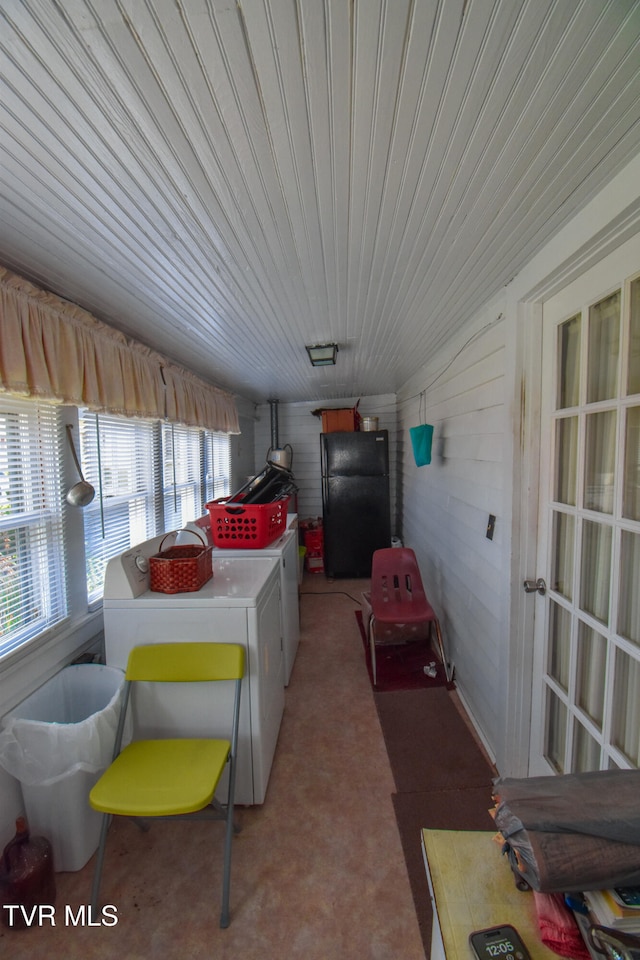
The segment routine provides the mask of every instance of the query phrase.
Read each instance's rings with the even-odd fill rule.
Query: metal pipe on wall
[[[274,450],[278,449],[279,445],[278,403],[280,403],[278,399],[269,400],[271,419],[271,449]]]

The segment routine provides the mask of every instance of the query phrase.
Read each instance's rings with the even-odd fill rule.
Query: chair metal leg
[[[448,683],[453,679],[453,669],[446,656],[442,634],[438,619],[436,618],[433,622],[435,627],[437,642],[445,672],[445,676]]]
[[[216,811],[218,818],[226,821],[227,815],[227,808],[214,797],[211,802],[210,806]],[[233,828],[235,833],[237,834],[241,832],[242,828],[241,824],[234,818],[234,823]]]
[[[151,825],[148,819],[137,817],[130,817],[131,821],[134,822],[139,830],[144,833],[149,832],[151,828]]]
[[[372,614],[369,621],[369,636],[370,652],[372,667],[373,687],[376,687],[377,677],[376,652],[374,630],[374,618]]]
[[[94,873],[91,897],[91,916],[96,918],[97,914],[99,892],[108,830],[111,818],[109,814],[103,814],[96,864],[94,869]]]
[[[225,829],[224,854],[222,899],[222,905],[220,921],[220,925],[223,929],[228,927],[230,922],[229,900],[230,898],[230,880],[231,864],[232,842],[234,832],[233,809],[229,808]]]
[[[227,799],[224,846],[223,880],[222,889],[222,904],[220,920],[220,927],[224,929],[228,927],[230,922],[230,912],[229,907],[232,846],[233,838],[236,827],[234,820],[235,785],[236,773],[236,758],[233,754],[230,758],[229,782]],[[236,743],[237,721],[238,717],[236,709],[236,717],[234,723],[235,730],[232,738]]]

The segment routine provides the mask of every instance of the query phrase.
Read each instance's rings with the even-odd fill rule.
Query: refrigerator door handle
[[[325,474],[322,477],[322,497],[325,511],[328,513],[330,512],[330,508],[329,485],[328,478]]]

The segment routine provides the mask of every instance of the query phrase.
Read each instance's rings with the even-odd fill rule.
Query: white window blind
[[[85,479],[94,485],[97,491],[95,499],[84,511],[88,599],[90,603],[102,596],[105,567],[109,559],[134,545],[155,535],[158,525],[156,493],[159,475],[159,442],[154,442],[157,432],[154,422],[94,413],[83,409],[80,419],[81,460]]]
[[[207,432],[205,436],[205,503],[226,496],[230,495],[230,474],[231,470],[230,457],[230,440],[228,435],[216,433]]]
[[[164,524],[166,530],[179,529],[202,514],[202,500],[201,489],[202,469],[201,430],[173,424],[162,424]]]
[[[67,614],[64,541],[62,525],[63,503],[59,417],[56,406],[0,396],[0,657],[63,620]]]
[[[76,441],[84,477],[96,488],[95,500],[81,511],[84,528],[87,604],[101,600],[107,561],[136,544],[166,530],[175,529],[203,514],[206,502],[229,494],[230,437],[193,427],[173,426],[154,420],[133,419],[79,409]],[[71,509],[65,503],[64,463],[70,458],[63,429],[60,408],[54,404],[0,395],[0,658],[86,609],[81,601],[81,610],[70,610],[67,586],[69,566],[65,528]],[[83,560],[75,556],[75,563],[82,569]]]
[[[206,502],[229,494],[230,445],[228,436],[185,426],[162,424],[162,442],[164,521],[164,529],[177,529],[202,515]]]

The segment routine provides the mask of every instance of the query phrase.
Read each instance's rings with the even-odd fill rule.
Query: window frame
[[[58,522],[48,539],[57,550],[56,556],[48,555],[44,568],[62,591],[65,614],[37,629],[31,629],[7,639],[5,650],[0,636],[0,658],[3,668],[41,649],[43,644],[51,644],[51,659],[61,663],[52,651],[58,641],[68,658],[92,637],[102,632],[100,619],[96,619],[102,608],[103,590],[90,594],[88,570],[93,556],[90,542],[85,535],[86,520],[100,513],[101,478],[94,476],[87,444],[82,440],[83,418],[100,417],[112,424],[120,421],[134,436],[138,436],[134,423],[147,432],[152,449],[153,475],[146,494],[146,532],[136,534],[136,543],[164,532],[166,528],[164,506],[165,487],[162,474],[162,432],[166,424],[159,420],[144,420],[93,413],[81,408],[3,394],[0,411],[18,409],[29,422],[35,422],[39,410],[54,423],[52,450],[48,458],[47,484],[58,514]],[[204,513],[215,474],[208,452],[221,443],[226,446],[229,469],[231,458],[231,436],[204,429],[176,427],[196,435],[199,454],[194,519]],[[95,502],[86,508],[71,507],[66,501],[66,493],[79,477],[64,430],[70,425],[75,428],[73,435],[83,474],[96,488]],[[15,472],[23,468],[29,472],[35,468],[33,455],[14,457]],[[110,499],[110,509],[118,501],[123,505],[132,499],[126,493]],[[11,517],[0,514],[0,530],[9,529]],[[227,473],[224,494],[229,492],[231,479]],[[129,545],[119,545],[111,555],[115,556]],[[32,580],[40,585],[44,578],[41,572]]]
[[[79,454],[83,475],[96,488],[96,495],[92,503],[83,510],[84,530],[85,573],[88,609],[96,609],[102,605],[102,582],[108,561],[137,543],[154,536],[158,530],[159,517],[157,499],[159,469],[157,432],[154,421],[95,412],[82,407],[78,411],[80,443]]]
[[[0,630],[4,613],[17,616],[18,624],[0,635],[0,661],[68,621],[67,571],[61,462],[62,430],[59,408],[39,401],[26,402],[3,394],[0,409],[0,471],[7,482],[4,494],[0,478],[0,529],[3,545],[0,550],[3,572],[17,583],[8,590],[4,589],[0,613]],[[4,513],[2,502],[5,498],[8,510]],[[19,508],[10,511],[11,501]]]

